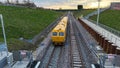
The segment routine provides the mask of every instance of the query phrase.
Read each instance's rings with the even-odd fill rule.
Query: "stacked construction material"
[[[78,19],[79,21],[84,27],[94,38],[103,49],[106,53],[111,54],[119,54],[120,56],[120,47],[118,47],[113,43],[111,42],[105,37],[100,34],[89,26],[80,19]]]

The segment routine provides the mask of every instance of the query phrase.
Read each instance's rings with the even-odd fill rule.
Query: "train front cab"
[[[64,45],[65,39],[65,32],[63,31],[59,31],[61,32],[52,32],[52,41],[54,45]]]

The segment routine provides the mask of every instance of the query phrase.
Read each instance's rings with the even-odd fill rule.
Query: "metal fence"
[[[97,15],[98,14],[98,10],[95,11],[85,16],[86,19],[89,19],[90,16]],[[106,7],[108,8],[102,8],[100,9],[100,13],[106,10],[110,9],[110,7]]]
[[[119,37],[120,37],[120,31],[114,29],[110,27],[100,23],[98,23],[99,26],[105,29]],[[96,23],[96,21],[89,19],[88,20],[94,23],[95,25]]]
[[[119,31],[107,26],[100,23],[98,23],[99,26],[105,29],[118,36],[119,38],[120,36],[120,31]],[[97,14],[97,11],[95,11],[91,13],[84,17],[87,19],[95,24],[96,24],[96,21],[89,19],[89,17]],[[109,9],[109,7],[102,9],[100,9],[100,13],[104,11]]]
[[[104,36],[105,37],[107,38],[105,39],[109,39],[109,41],[113,43],[118,46],[119,46],[120,42],[120,31],[118,31],[114,29],[104,25],[100,23],[99,24],[98,23],[99,27],[104,28],[100,30],[97,30],[101,32],[99,33]],[[93,22],[93,26],[92,24],[91,28],[92,26],[95,30],[96,26],[96,22],[92,20],[90,20],[88,21]]]

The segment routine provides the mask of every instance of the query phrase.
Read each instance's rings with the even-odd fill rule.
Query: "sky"
[[[83,5],[85,9],[86,8],[96,8],[98,5],[98,0],[29,0],[35,3],[38,7],[50,8],[55,9],[60,9],[58,8],[65,9],[77,9],[77,5],[80,4],[78,5]],[[110,5],[110,2],[120,2],[120,0],[101,0],[100,5],[102,7],[106,7]],[[7,1],[5,0],[0,0],[1,1]],[[21,4],[23,0],[18,0],[21,1]],[[16,1],[14,0],[9,0],[12,1]]]

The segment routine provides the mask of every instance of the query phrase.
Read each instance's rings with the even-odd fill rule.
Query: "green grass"
[[[0,6],[0,14],[4,15],[3,16],[6,33],[6,35],[9,45],[8,43],[9,49],[13,49],[15,48],[10,48],[13,46],[10,47],[11,44],[15,44],[14,45],[13,47],[15,46],[19,46],[20,43],[22,47],[25,44],[23,42],[23,45],[22,45],[20,41],[15,41],[17,40],[21,37],[23,37],[25,39],[31,39],[36,35],[39,33],[51,23],[54,21],[64,13],[62,13],[49,10],[38,9],[34,9],[19,7],[2,6]],[[2,28],[0,25],[0,42],[4,41],[3,40]],[[1,22],[0,24],[1,26]],[[21,49],[20,47],[19,49]]]
[[[85,16],[94,11],[96,10],[94,9],[86,9],[79,11],[75,11],[74,13],[75,17]]]
[[[27,42],[23,41],[13,38],[11,38],[10,41],[8,41],[9,46],[8,44],[9,51],[24,50],[34,50],[38,47],[37,46]],[[16,44],[16,42],[17,42],[17,43]]]
[[[107,10],[101,13],[100,14],[100,18],[99,22],[110,27],[120,31],[120,10]],[[89,18],[93,20],[95,21],[98,20],[96,18],[97,16],[96,15]]]

